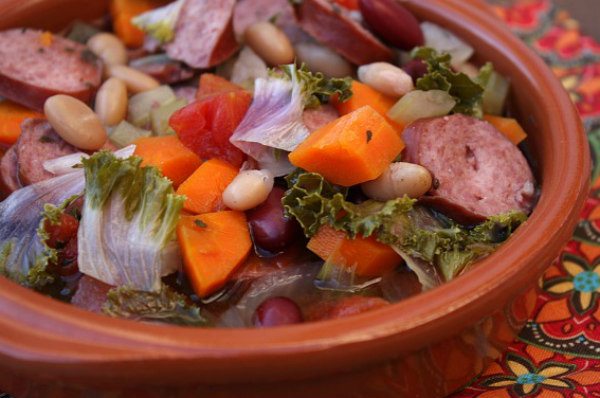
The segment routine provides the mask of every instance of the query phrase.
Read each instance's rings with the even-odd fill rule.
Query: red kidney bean
[[[275,186],[264,203],[247,212],[248,221],[255,244],[261,248],[274,253],[284,249],[300,236],[300,228],[296,221],[288,218],[284,216],[284,210],[281,201],[285,191],[281,188]]]
[[[47,245],[52,248],[57,248],[64,245],[77,234],[79,222],[76,218],[68,214],[64,213],[60,215],[58,223],[54,224],[48,221],[45,222],[45,229],[49,237],[46,242]]]
[[[418,21],[415,16],[396,0],[359,0],[360,11],[372,30],[392,45],[405,50],[409,50],[413,48],[424,44],[424,36]]]
[[[255,327],[270,327],[294,324],[303,322],[302,312],[296,303],[290,299],[285,297],[271,297],[262,302],[256,310],[253,316],[253,323]]]
[[[402,68],[405,72],[411,76],[414,82],[423,76],[427,73],[427,66],[422,60],[418,59],[414,59],[405,64]]]

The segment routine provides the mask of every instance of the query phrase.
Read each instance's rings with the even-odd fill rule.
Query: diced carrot
[[[374,179],[381,175],[403,148],[404,144],[394,128],[390,126],[386,119],[369,106],[365,106],[339,118],[315,131],[288,156],[292,164],[311,172],[319,173],[332,183],[346,186],[350,186]]]
[[[205,73],[200,76],[199,87],[196,96],[196,100],[201,100],[205,98],[216,94],[220,94],[239,91],[244,91],[243,88],[217,75],[209,73]]]
[[[8,145],[11,145],[15,143],[19,137],[21,132],[20,126],[24,119],[29,118],[44,118],[44,115],[8,100],[0,100],[0,143]]]
[[[49,47],[52,43],[54,41],[54,37],[52,33],[53,32],[45,31],[40,35],[40,36],[39,40],[41,45],[45,47]]]
[[[197,295],[201,297],[205,297],[213,293],[225,285],[239,265],[243,263],[250,252],[252,245],[245,215],[242,211],[223,211],[222,212],[208,213],[197,216],[185,216],[180,219],[177,228],[177,235],[184,259],[184,269]]]
[[[191,175],[201,164],[200,158],[194,153],[182,144],[176,135],[168,135],[170,136],[150,137],[146,137],[140,138],[134,142],[136,148],[134,154],[143,158],[142,166],[147,166],[149,165],[157,167],[165,177],[169,178],[173,183],[174,187],[177,187]]]
[[[321,227],[316,235],[309,240],[307,248],[316,254],[325,261],[329,261],[338,266],[351,267],[355,267],[355,272],[357,276],[373,277],[380,276],[401,264],[402,260],[400,256],[389,246],[378,242],[373,236],[366,238],[358,236],[353,239],[348,238],[343,231],[337,231],[326,225]]]
[[[113,30],[124,43],[127,47],[134,48],[142,46],[144,41],[144,33],[131,23],[131,19],[136,16],[145,12],[169,3],[169,0],[111,0],[110,7],[110,11],[113,22]]]
[[[516,119],[497,116],[491,115],[484,115],[484,119],[494,126],[498,130],[506,136],[513,144],[517,145],[527,137],[527,135],[519,123]]]
[[[352,83],[352,90],[353,94],[351,98],[344,102],[340,102],[334,98],[332,102],[340,114],[343,115],[350,113],[364,106],[368,105],[370,106],[381,115],[400,133],[404,130],[404,126],[387,117],[387,113],[397,101],[397,99],[385,95],[377,91],[369,86],[358,81],[354,80]]]
[[[184,209],[195,214],[199,214],[219,211],[225,208],[222,201],[222,194],[226,187],[231,183],[238,173],[238,168],[223,160],[217,159],[212,159],[205,162],[188,178],[179,186],[177,193],[186,196],[187,198],[184,204]]]

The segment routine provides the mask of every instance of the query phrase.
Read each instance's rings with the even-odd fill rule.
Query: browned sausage
[[[15,146],[12,146],[3,156],[0,162],[0,196],[4,197],[15,191],[21,187],[18,177],[17,155]]]
[[[174,40],[166,45],[167,54],[174,59],[182,61],[195,68],[205,69],[219,64],[227,59],[239,48],[234,36],[232,19],[235,0],[186,0],[183,6],[177,22]]]
[[[307,35],[301,29],[294,13],[294,9],[288,0],[242,0],[237,2],[234,10],[233,25],[236,38],[241,41],[245,31],[249,26],[255,23],[272,20],[278,28],[281,28],[292,42],[306,41]]]
[[[14,29],[0,32],[0,96],[7,98],[33,109],[41,111],[45,100],[49,97],[56,94],[67,94],[89,103],[101,83],[102,71],[102,64],[94,54],[83,45],[65,38],[36,30],[26,29]]]
[[[44,119],[26,119],[21,125],[21,134],[16,144],[15,143],[18,162],[18,174],[21,184],[26,185],[37,183],[55,176],[44,169],[43,164],[45,161],[77,152],[78,149],[64,141],[52,128],[48,122]]]
[[[303,29],[318,41],[334,50],[354,64],[359,65],[382,61],[392,61],[393,52],[371,33],[350,17],[344,9],[334,5],[326,0],[304,0],[296,9],[298,18]]]
[[[523,211],[529,213],[533,206],[535,198],[535,181],[530,168],[523,154],[506,137],[490,124],[485,121],[459,114],[437,118],[420,120],[408,126],[403,134],[406,145],[403,160],[424,166],[431,172],[436,182],[435,186],[423,200],[461,222],[479,221],[486,217],[511,211]]]
[[[190,68],[178,61],[174,60],[162,55],[154,55],[138,59],[131,62],[130,66],[153,77],[162,84],[169,84],[178,83],[182,81],[190,79],[194,76],[194,72]]]
[[[107,293],[113,287],[86,275],[84,275],[79,279],[77,290],[71,301],[71,304],[89,311],[98,313],[102,313],[102,307],[107,300]]]

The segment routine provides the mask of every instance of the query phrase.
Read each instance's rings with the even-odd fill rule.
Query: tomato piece
[[[58,223],[54,224],[47,221],[45,223],[45,229],[49,236],[46,242],[47,245],[52,248],[58,248],[59,246],[63,246],[76,236],[79,224],[79,221],[74,217],[68,214],[62,213]]]
[[[359,5],[358,0],[335,0],[333,1],[339,5],[351,10],[359,10]]]
[[[237,91],[213,95],[190,104],[174,113],[169,120],[169,124],[175,131],[183,144],[203,159],[217,158],[227,161],[238,168],[245,161],[245,154],[230,143],[229,139],[245,115],[250,105],[252,97],[247,91]]]
[[[196,99],[200,100],[216,94],[228,93],[229,92],[244,91],[243,88],[217,75],[212,74],[208,73],[205,73],[200,76],[199,87],[196,95]]]

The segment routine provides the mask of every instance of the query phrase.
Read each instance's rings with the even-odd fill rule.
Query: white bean
[[[412,198],[417,198],[421,196],[431,189],[432,183],[432,177],[429,171],[425,168],[416,164],[401,162],[397,162],[390,165],[381,176],[374,180],[366,182],[361,185],[362,190],[369,198],[381,201],[385,201],[395,199],[406,195]]]
[[[412,77],[399,67],[385,62],[378,62],[360,66],[357,71],[358,77],[361,82],[386,95],[396,97],[400,97],[413,90],[414,88]]]
[[[59,135],[67,142],[78,148],[86,150],[96,150],[101,148],[105,143],[107,139],[107,134],[105,129],[100,120],[93,110],[81,101],[73,97],[61,94],[50,97],[45,101],[44,108],[45,115],[49,122]]]
[[[311,71],[320,72],[329,77],[335,77],[340,78],[353,75],[354,70],[352,65],[338,54],[328,48],[318,44],[310,43],[300,43],[295,46],[295,50],[299,61],[305,63]]]
[[[224,191],[222,196],[224,205],[233,210],[245,211],[253,208],[264,202],[267,198],[273,187],[274,181],[274,176],[269,170],[244,170],[239,173]]]
[[[125,46],[121,40],[116,35],[109,33],[104,32],[100,33],[97,33],[88,40],[87,45],[91,51],[101,59],[107,65],[123,65],[127,63],[128,58]]]
[[[268,22],[258,22],[248,27],[244,34],[244,38],[247,45],[264,60],[269,64],[274,66],[293,63],[295,55],[294,50],[290,41],[283,31],[272,23]]]
[[[128,101],[126,85],[119,79],[115,78],[110,78],[104,82],[97,93],[95,103],[95,112],[103,123],[108,126],[113,126],[119,123],[126,118]]]
[[[107,77],[114,77],[122,80],[125,84],[129,92],[133,93],[137,93],[150,90],[159,87],[160,83],[152,77],[142,72],[130,67],[122,65],[113,65],[106,68]]]

